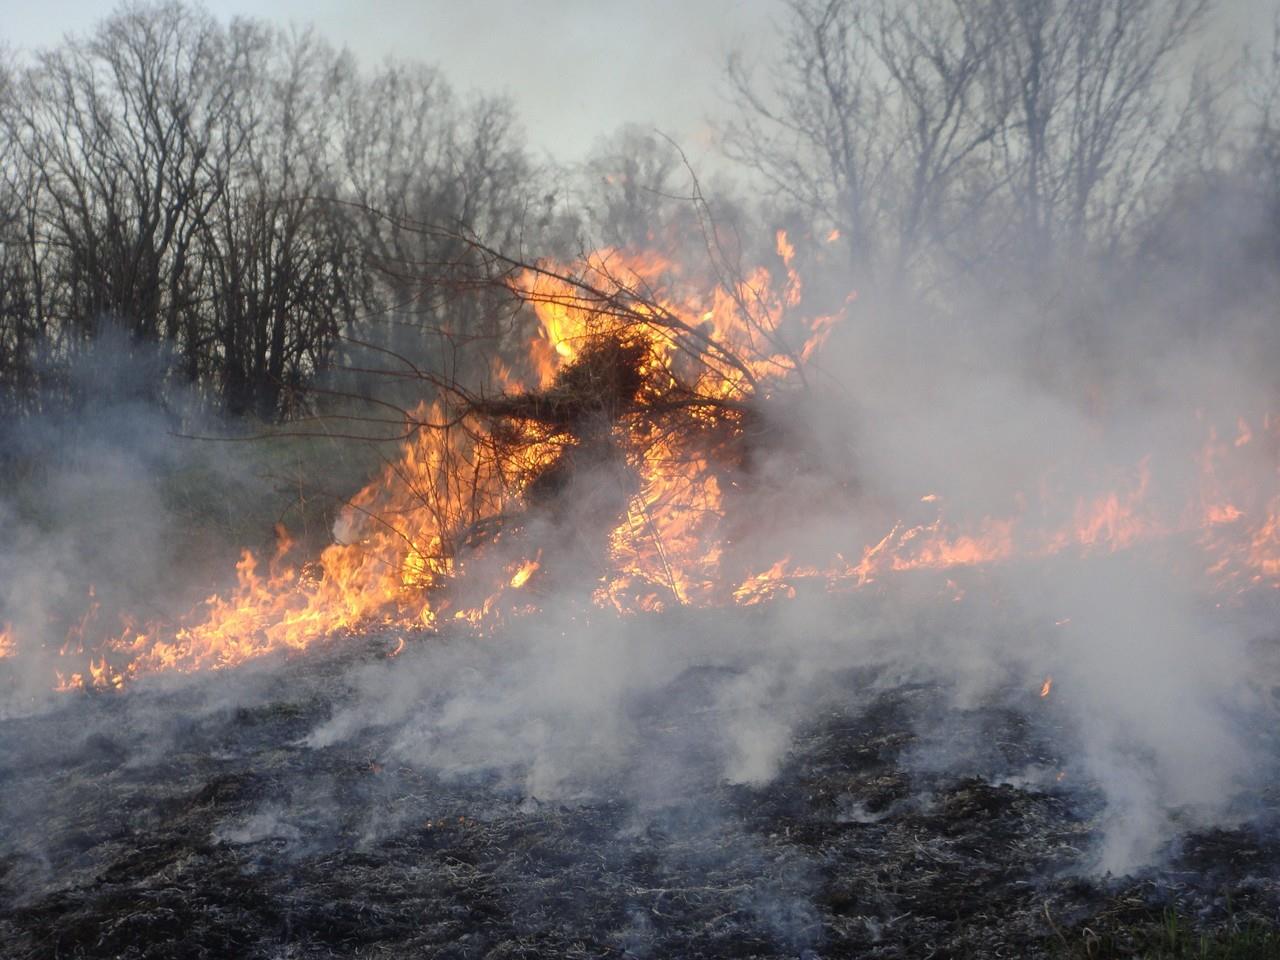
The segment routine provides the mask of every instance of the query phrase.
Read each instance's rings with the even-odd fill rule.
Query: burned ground
[[[449,774],[394,759],[395,728],[375,724],[326,746],[308,736],[356,697],[351,671],[382,660],[394,644],[356,639],[330,652],[110,695],[69,695],[51,712],[0,721],[0,938],[6,958],[315,957],[796,957],[1061,956],[1089,936],[1123,944],[1126,931],[1172,907],[1202,930],[1273,919],[1280,904],[1280,800],[1272,795],[1235,827],[1179,837],[1160,866],[1128,878],[1099,877],[1087,868],[1104,809],[1091,785],[1058,778],[1068,737],[1046,719],[1034,691],[989,705],[952,707],[937,683],[860,669],[835,676],[794,735],[777,776],[755,785],[728,782],[715,763],[714,689],[734,672],[730,665],[691,666],[655,694],[621,703],[640,731],[622,765],[643,769],[655,788],[645,792],[632,779],[603,776],[552,799],[532,795],[500,770]],[[412,638],[403,658],[444,640]]]

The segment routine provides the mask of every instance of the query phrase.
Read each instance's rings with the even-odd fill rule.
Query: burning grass
[[[1131,463],[1100,463],[1082,484],[1070,464],[1047,464],[1035,490],[1017,490],[1004,512],[975,511],[942,487],[914,492],[862,490],[853,452],[822,449],[802,426],[815,412],[849,403],[821,356],[844,316],[809,310],[793,247],[779,234],[772,264],[741,274],[721,268],[695,273],[664,257],[604,249],[570,265],[513,260],[472,241],[484,268],[456,282],[506,290],[517,306],[516,323],[494,346],[490,375],[468,384],[407,367],[401,371],[432,397],[394,420],[402,439],[376,476],[344,504],[327,547],[309,555],[282,532],[271,558],[246,549],[235,567],[235,584],[174,619],[117,614],[92,604],[55,643],[50,624],[16,622],[4,630],[0,657],[10,662],[30,653],[51,663],[60,688],[119,688],[140,674],[225,668],[270,653],[300,650],[345,634],[394,625],[404,631],[456,623],[487,631],[550,602],[602,607],[628,615],[677,607],[747,605],[794,595],[806,587],[834,593],[881,585],[897,575],[936,572],[939,592],[964,601],[956,572],[1177,544],[1171,554],[1197,553],[1206,592],[1225,597],[1276,583],[1280,496],[1253,483],[1280,432],[1280,421],[1264,413],[1208,427],[1198,458],[1180,465],[1137,454]],[[1159,489],[1161,477],[1177,477],[1178,499]]]

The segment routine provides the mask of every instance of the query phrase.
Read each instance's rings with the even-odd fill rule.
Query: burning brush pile
[[[343,506],[327,548],[306,560],[283,529],[269,561],[245,550],[233,586],[178,617],[119,616],[91,602],[67,632],[0,611],[0,680],[56,687],[54,703],[12,707],[0,730],[0,939],[16,957],[629,956],[1178,956],[1192,928],[1260,957],[1278,955],[1270,923],[1280,908],[1279,657],[1271,599],[1280,580],[1279,422],[1264,409],[1196,411],[1176,440],[1138,451],[1087,415],[1055,462],[1004,438],[918,490],[901,479],[923,459],[899,426],[910,418],[870,398],[902,395],[850,360],[851,296],[833,311],[812,309],[792,245],[779,233],[769,267],[696,276],[667,258],[599,250],[573,267],[512,261],[476,244],[485,284],[507,290],[519,309],[486,375],[469,384],[411,369],[433,398],[405,416],[403,440],[378,475]],[[942,380],[916,390],[923,408],[962,404]]]
[[[350,500],[336,525],[334,543],[312,561],[297,564],[289,534],[280,528],[276,554],[265,566],[250,550],[242,554],[234,591],[211,597],[179,622],[139,622],[128,615],[112,637],[93,603],[57,650],[57,687],[119,688],[140,674],[228,667],[267,653],[302,648],[348,631],[380,627],[431,628],[450,621],[486,628],[537,605],[532,595],[569,592],[622,613],[662,610],[673,605],[723,603],[757,595],[763,579],[733,548],[739,487],[757,458],[785,433],[768,414],[804,383],[806,363],[832,328],[830,316],[801,321],[790,315],[802,296],[786,237],[778,234],[781,282],[764,269],[700,298],[670,303],[658,286],[676,270],[671,262],[604,251],[588,257],[577,272],[512,264],[499,280],[536,314],[538,329],[516,369],[496,360],[489,388],[480,391],[422,374],[438,397],[407,416],[403,446],[378,477]],[[25,646],[20,630],[8,625],[3,651]]]

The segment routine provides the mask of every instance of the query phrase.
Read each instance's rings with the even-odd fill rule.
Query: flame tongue
[[[521,564],[509,581],[509,586],[513,589],[521,589],[529,580],[532,575],[539,569],[540,565],[539,560],[535,559]]]

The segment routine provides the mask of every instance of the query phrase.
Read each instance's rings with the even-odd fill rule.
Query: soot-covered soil
[[[627,703],[647,764],[668,757],[670,776],[655,777],[652,792],[608,777],[568,796],[539,798],[499,771],[445,772],[395,759],[388,745],[400,732],[378,724],[324,747],[309,736],[355,695],[348,678],[354,664],[384,657],[388,646],[361,640],[340,651],[183,682],[139,686],[123,695],[75,695],[48,713],[0,720],[0,951],[7,958],[620,957],[1058,957],[1085,937],[1145,921],[1171,905],[1205,929],[1275,916],[1280,903],[1280,835],[1266,810],[1232,829],[1180,838],[1161,868],[1119,880],[1085,870],[1103,813],[1096,791],[1063,778],[1052,725],[1037,720],[1038,697],[967,709],[944,706],[936,685],[853,672],[840,676],[791,739],[780,772],[757,785],[729,782],[713,763],[701,763],[699,733],[716,707],[706,691],[725,678],[723,665],[684,669],[658,696]]]

